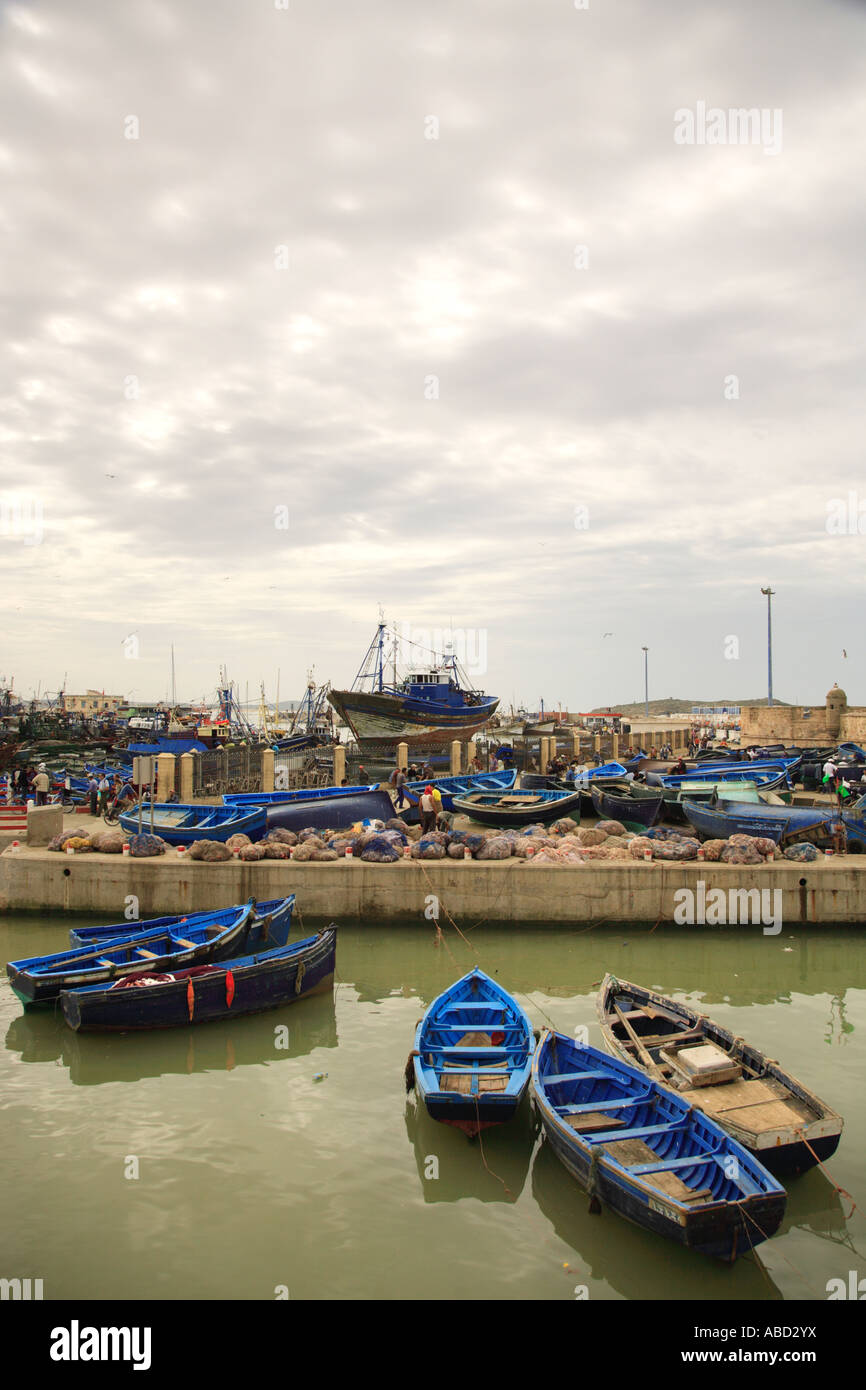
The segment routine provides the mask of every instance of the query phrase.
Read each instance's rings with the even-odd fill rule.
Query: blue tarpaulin
[[[204,752],[208,751],[207,747],[196,739],[163,739],[154,744],[130,744],[126,752],[138,756],[150,756],[160,754],[172,754],[180,756],[188,752]]]

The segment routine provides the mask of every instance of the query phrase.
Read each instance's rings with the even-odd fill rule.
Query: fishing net
[[[553,822],[550,827],[552,833],[558,835],[564,835],[577,828],[578,822],[568,817],[564,817]]]
[[[813,862],[819,858],[819,852],[813,844],[806,842],[791,845],[783,851],[783,858],[796,862],[804,862],[809,863]]]
[[[79,835],[68,838],[65,842],[64,849],[72,848],[77,853],[89,852],[93,850],[93,845],[91,839],[86,836]]]
[[[696,838],[678,837],[655,842],[653,846],[653,854],[655,859],[670,860],[693,860],[697,858],[699,842]]]
[[[445,858],[448,848],[432,836],[424,836],[413,845],[411,851],[411,857],[417,859],[431,860]]]
[[[596,846],[603,844],[608,837],[605,832],[597,828],[582,828],[577,831],[577,837],[581,845],[589,847]]]
[[[232,853],[226,844],[214,841],[204,840],[195,840],[188,851],[189,858],[206,862],[223,862],[232,859]]]
[[[296,833],[290,830],[280,827],[270,829],[265,838],[266,842],[273,843],[279,843],[290,846],[295,846],[298,842],[298,837]]]
[[[291,848],[289,845],[274,841],[269,842],[260,842],[264,852],[263,857],[267,859],[278,859],[283,860],[291,858]]]
[[[504,860],[511,856],[511,843],[504,836],[495,836],[486,840],[475,856],[478,861]]]
[[[102,832],[97,832],[90,837],[93,849],[100,853],[120,854],[126,837],[120,830],[107,830]]]
[[[390,863],[397,862],[402,856],[399,850],[391,843],[380,835],[365,837],[366,841],[360,856],[363,861],[377,863]]]
[[[614,820],[604,820],[597,823],[595,829],[609,836],[619,837],[628,835],[626,828],[621,822]]]
[[[66,830],[53,837],[49,842],[47,848],[52,851],[62,851],[70,840],[82,838],[80,830]]]
[[[239,854],[239,858],[244,861],[254,861],[262,859],[266,857],[266,847],[259,844],[248,843],[240,847]]]
[[[235,833],[228,838],[225,842],[230,850],[240,849],[251,844],[251,840],[246,834],[240,833]]]
[[[324,843],[319,830],[313,827],[307,827],[298,832],[298,838],[299,842],[304,843],[315,839],[317,847],[323,847]]]
[[[469,856],[464,844],[460,841],[452,841],[448,846],[446,851],[448,856],[454,859],[461,860]]]
[[[131,836],[129,840],[130,852],[131,857],[153,857],[164,854],[166,850],[166,842],[156,835],[143,833]]]

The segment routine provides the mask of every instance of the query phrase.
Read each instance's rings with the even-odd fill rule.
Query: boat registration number
[[[649,1198],[648,1204],[650,1209],[670,1219],[676,1219],[676,1214],[672,1209],[662,1202],[653,1198]]]

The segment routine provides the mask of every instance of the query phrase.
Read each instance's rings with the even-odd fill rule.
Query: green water
[[[438,946],[428,922],[403,928],[348,927],[340,932],[335,992],[256,1017],[144,1035],[75,1036],[53,1012],[24,1012],[7,984],[2,991],[2,1159],[4,1178],[3,1277],[43,1278],[45,1298],[271,1299],[282,1285],[293,1299],[575,1298],[575,1286],[586,1285],[590,1299],[826,1299],[827,1280],[866,1274],[866,1222],[817,1170],[791,1182],[782,1232],[731,1267],[691,1254],[608,1213],[589,1215],[586,1197],[534,1132],[527,1103],[513,1123],[470,1144],[459,1132],[430,1121],[405,1094],[403,1069],[418,1018],[438,992],[477,962],[518,996],[536,1027],[549,1023],[568,1033],[583,1023],[598,1046],[594,988],[605,971],[687,997],[781,1062],[845,1116],[846,1128],[829,1172],[865,1212],[863,1082],[866,1071],[866,935],[853,930],[824,929],[766,938],[760,931],[630,927],[589,931],[485,926],[471,933],[471,947],[450,933]],[[70,919],[4,918],[0,926],[3,961],[65,948]]]

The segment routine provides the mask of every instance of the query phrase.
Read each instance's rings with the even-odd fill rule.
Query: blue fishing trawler
[[[400,681],[397,676],[396,653],[390,662],[385,653],[386,624],[381,622],[350,690],[331,690],[327,698],[352,731],[364,756],[382,758],[393,757],[400,742],[408,743],[410,749],[426,750],[446,746],[456,739],[467,740],[483,727],[498,707],[499,700],[471,687],[453,653],[441,656],[433,666],[423,671],[416,670]]]

